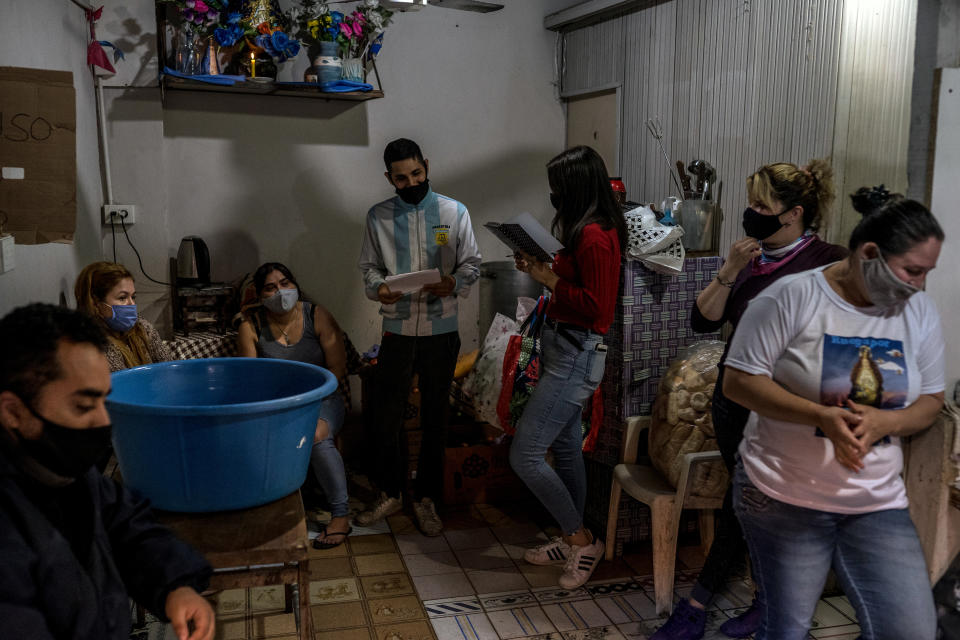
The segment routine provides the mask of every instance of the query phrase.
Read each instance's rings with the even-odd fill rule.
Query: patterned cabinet
[[[586,519],[593,531],[602,531],[605,526],[613,466],[618,464],[626,417],[637,415],[649,415],[661,376],[683,348],[697,341],[720,339],[720,333],[696,334],[690,329],[689,314],[696,297],[716,275],[722,261],[719,256],[685,259],[683,272],[675,276],[662,275],[648,269],[636,261],[627,261],[621,271],[620,293],[615,318],[606,340],[609,349],[603,383],[604,421],[596,449],[587,455],[588,493]],[[621,553],[623,543],[649,538],[649,512],[645,505],[623,497],[618,523],[617,552]]]

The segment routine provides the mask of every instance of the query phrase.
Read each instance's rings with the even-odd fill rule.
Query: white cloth
[[[886,311],[878,307],[858,308],[843,300],[826,281],[822,267],[783,278],[753,299],[736,330],[725,365],[751,374],[768,376],[792,393],[821,404],[835,406],[851,394],[870,394],[853,386],[853,378],[863,382],[862,369],[867,367],[866,377],[881,378],[882,390],[872,405],[888,410],[912,405],[919,395],[937,393],[944,389],[943,339],[939,316],[931,299],[923,292],[911,296],[905,305]],[[863,459],[864,467],[858,474],[837,463],[832,443],[812,426],[776,420],[752,413],[739,449],[748,477],[765,494],[789,504],[836,513],[862,513],[908,506],[901,474],[902,456],[899,438],[878,442]]]

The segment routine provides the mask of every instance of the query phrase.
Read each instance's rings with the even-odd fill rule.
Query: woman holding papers
[[[625,221],[611,189],[606,168],[600,156],[591,148],[579,145],[560,154],[547,164],[551,203],[556,210],[551,229],[564,246],[551,265],[521,253],[516,256],[517,267],[552,291],[543,332],[539,382],[520,419],[510,453],[511,466],[559,523],[563,535],[525,552],[524,559],[531,564],[565,564],[559,584],[569,590],[587,582],[604,553],[604,544],[582,525],[586,494],[586,479],[582,453],[581,413],[584,402],[592,395],[602,379],[607,349],[602,340],[613,320],[621,265],[621,252],[626,239]],[[545,457],[548,448],[554,452],[554,466],[547,465]]]
[[[253,277],[254,286],[261,303],[245,317],[238,330],[238,352],[240,356],[274,358],[306,362],[327,368],[342,382],[346,376],[346,356],[343,334],[330,312],[303,299],[297,281],[287,267],[279,263],[266,263],[258,268]],[[346,406],[341,395],[335,393],[326,397],[322,402],[311,454],[311,467],[329,502],[332,517],[313,543],[315,547],[325,549],[339,546],[351,531],[349,524],[347,485],[343,461],[333,441],[343,424]]]

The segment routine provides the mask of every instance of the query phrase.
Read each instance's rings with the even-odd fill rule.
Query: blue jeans
[[[311,467],[315,476],[324,492],[330,505],[332,517],[345,516],[349,513],[347,483],[342,457],[335,444],[335,438],[343,426],[345,411],[344,401],[337,390],[324,398],[321,404],[319,418],[325,420],[328,426],[328,436],[321,441],[313,444],[311,452]]]
[[[593,393],[602,379],[606,353],[595,349],[602,341],[600,335],[587,331],[564,330],[566,337],[549,327],[544,327],[541,340],[540,378],[519,420],[510,452],[510,462],[513,469],[556,520],[565,535],[574,534],[582,526],[586,495],[586,477],[582,454],[581,412],[584,404]],[[553,450],[554,468],[547,464],[545,458],[548,448]]]
[[[806,637],[829,570],[832,566],[846,595],[855,609],[863,640],[933,640],[936,635],[936,613],[923,553],[907,509],[893,509],[861,514],[839,514],[793,506],[767,496],[751,483],[742,464],[738,463],[734,476],[734,508],[743,528],[758,582],[766,602],[765,615],[755,638],[759,640],[799,640]]]

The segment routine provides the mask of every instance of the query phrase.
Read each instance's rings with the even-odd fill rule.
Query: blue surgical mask
[[[273,313],[280,314],[286,313],[292,310],[299,299],[299,292],[296,287],[291,289],[279,289],[271,296],[262,301],[263,306]]]
[[[134,327],[138,319],[137,304],[131,304],[129,305],[111,305],[112,312],[112,316],[104,319],[105,324],[112,330],[122,333],[125,333]]]

